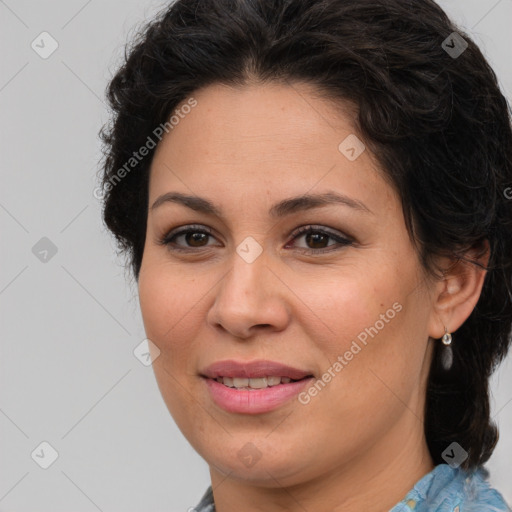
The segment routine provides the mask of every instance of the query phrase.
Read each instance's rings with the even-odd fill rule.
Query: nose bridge
[[[259,251],[254,240],[244,240],[236,249],[232,256],[231,269],[222,280],[215,299],[209,314],[209,321],[222,327],[238,337],[248,337],[252,326],[271,326],[277,329],[282,329],[286,323],[288,315],[287,309],[282,302],[283,298],[278,291],[277,279],[269,267],[269,260],[260,245]]]
[[[232,258],[232,269],[227,276],[227,280],[225,286],[227,292],[232,293],[240,299],[252,301],[266,288],[264,284],[268,278],[266,274],[270,273],[268,266],[268,261],[267,254],[263,251],[263,247],[253,237],[247,237],[237,246]]]

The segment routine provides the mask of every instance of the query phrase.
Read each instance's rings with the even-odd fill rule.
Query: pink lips
[[[268,412],[277,408],[299,393],[302,389],[313,381],[312,372],[302,370],[271,361],[259,360],[248,362],[239,362],[230,360],[216,362],[200,372],[206,383],[211,398],[221,408],[232,413],[257,414]],[[218,377],[225,377],[256,378],[265,376],[275,376],[288,377],[296,382],[284,383],[261,389],[248,390],[231,388],[215,380]]]
[[[288,377],[294,380],[302,379],[307,376],[312,375],[312,371],[306,371],[302,370],[275,362],[266,360],[257,360],[246,362],[238,362],[234,360],[219,361],[209,366],[202,371],[201,375],[214,379],[218,377],[236,377],[255,378],[269,376],[275,376]]]

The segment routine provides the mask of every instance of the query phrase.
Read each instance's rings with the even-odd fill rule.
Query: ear
[[[432,298],[433,302],[433,307],[428,326],[429,336],[435,339],[442,337],[445,332],[445,326],[450,333],[455,332],[466,320],[470,315],[478,302],[487,272],[485,268],[463,260],[455,260],[448,258],[441,258],[438,262],[443,269],[444,277],[435,284]],[[464,256],[487,268],[490,255],[489,244],[487,238],[482,244],[467,251]]]

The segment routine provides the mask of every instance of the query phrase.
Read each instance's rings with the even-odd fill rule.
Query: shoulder
[[[500,492],[493,488],[488,481],[488,474],[485,470],[481,469],[471,474],[460,470],[460,479],[463,483],[462,487],[464,502],[464,508],[461,508],[461,512],[465,511],[472,512],[482,511],[483,512],[512,512]]]
[[[467,472],[459,468],[453,468],[445,464],[440,464],[429,473],[419,480],[402,501],[395,506],[390,512],[512,512],[506,503],[503,497],[496,489],[492,488],[488,481],[488,473],[482,468],[472,472]],[[215,512],[215,507],[213,499],[212,487],[209,486],[198,504],[189,511],[192,512]]]
[[[197,505],[189,510],[189,512],[215,512],[215,507],[213,498],[213,494],[211,484],[205,492]]]
[[[488,472],[482,468],[469,472],[463,470],[459,468],[453,468],[446,464],[440,464],[416,483],[413,489],[406,495],[405,499],[389,512],[512,512],[501,494],[488,483]]]

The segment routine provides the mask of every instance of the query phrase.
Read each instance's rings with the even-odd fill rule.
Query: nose
[[[215,300],[208,313],[208,323],[217,329],[223,329],[239,339],[247,339],[263,329],[271,331],[280,331],[286,328],[289,321],[290,313],[287,302],[287,288],[274,271],[264,253],[251,263],[244,260],[238,253],[233,253],[232,266],[220,281]]]

